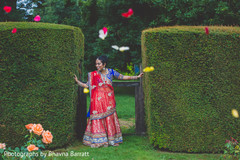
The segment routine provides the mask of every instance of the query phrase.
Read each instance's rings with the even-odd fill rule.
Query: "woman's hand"
[[[78,79],[76,75],[74,75],[74,78],[77,83],[78,81]]]
[[[143,72],[141,73],[137,76],[137,78],[141,78],[144,74]]]
[[[88,88],[88,85],[79,81],[76,75],[74,75],[74,78],[77,84],[82,87],[87,88]]]

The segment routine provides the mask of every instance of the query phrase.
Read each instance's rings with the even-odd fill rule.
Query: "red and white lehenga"
[[[100,147],[102,146],[107,147],[108,145],[117,146],[118,144],[123,142],[122,134],[121,132],[119,123],[116,111],[116,105],[113,87],[112,86],[112,77],[115,76],[114,73],[120,74],[113,69],[108,69],[108,74],[104,75],[97,71],[90,72],[88,75],[88,83],[90,91],[90,99],[91,97],[90,106],[90,116],[88,120],[86,130],[83,139],[83,144],[93,147]]]

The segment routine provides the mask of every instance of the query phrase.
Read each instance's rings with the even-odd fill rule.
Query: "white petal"
[[[122,52],[126,50],[129,50],[130,48],[126,46],[123,46],[118,49]]]
[[[110,47],[114,48],[112,49],[119,50],[119,47],[116,45],[114,45]]]
[[[105,38],[105,36],[103,35],[99,35],[99,39],[100,38],[104,40]]]
[[[104,35],[104,31],[102,29],[100,30],[99,31],[99,35]]]
[[[107,35],[107,31],[105,35],[103,30],[99,30],[99,38],[103,39],[103,41],[106,37]]]

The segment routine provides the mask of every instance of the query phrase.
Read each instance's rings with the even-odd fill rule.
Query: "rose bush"
[[[223,158],[226,159],[236,159],[238,160],[240,157],[239,158],[240,149],[238,141],[232,137],[231,136],[230,140],[226,140],[225,143],[225,148]]]
[[[31,135],[27,135],[24,137],[29,139],[28,140],[24,145],[19,148],[20,147],[16,147],[14,150],[10,148],[12,147],[6,148],[6,143],[0,143],[0,152],[1,156],[3,159],[7,159],[13,155],[14,155],[14,159],[38,159],[44,159],[47,157],[41,156],[41,148],[44,149],[46,149],[45,148],[44,144],[48,144],[52,143],[53,137],[52,133],[48,130],[45,131],[43,128],[41,124],[33,124],[31,123],[24,126],[27,128],[30,134]],[[39,136],[42,136],[42,140],[38,139],[41,137]]]

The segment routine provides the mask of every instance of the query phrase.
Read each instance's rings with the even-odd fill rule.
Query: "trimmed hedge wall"
[[[9,146],[20,146],[27,140],[23,138],[28,132],[24,125],[31,123],[42,124],[43,128],[52,132],[53,136],[53,143],[47,146],[50,148],[54,148],[63,146],[75,139],[76,116],[77,94],[77,86],[74,81],[73,74],[78,74],[78,64],[84,57],[84,36],[82,32],[79,28],[70,26],[44,23],[10,22],[5,23],[0,23],[0,35],[1,77],[0,124],[0,143],[5,143]],[[17,28],[17,33],[13,34],[11,32],[13,28]]]
[[[170,27],[163,27],[144,30],[142,33],[142,48],[143,68],[147,66],[154,66],[156,71],[144,74],[143,84],[145,96],[146,119],[149,137],[152,144],[162,149],[173,151],[196,152],[209,152],[216,153],[221,152],[224,148],[225,140],[230,138],[231,136],[240,141],[240,119],[233,118],[230,111],[234,108],[240,111],[240,93],[239,73],[240,65],[240,27],[209,26],[210,35],[205,34],[204,26],[174,26]]]

